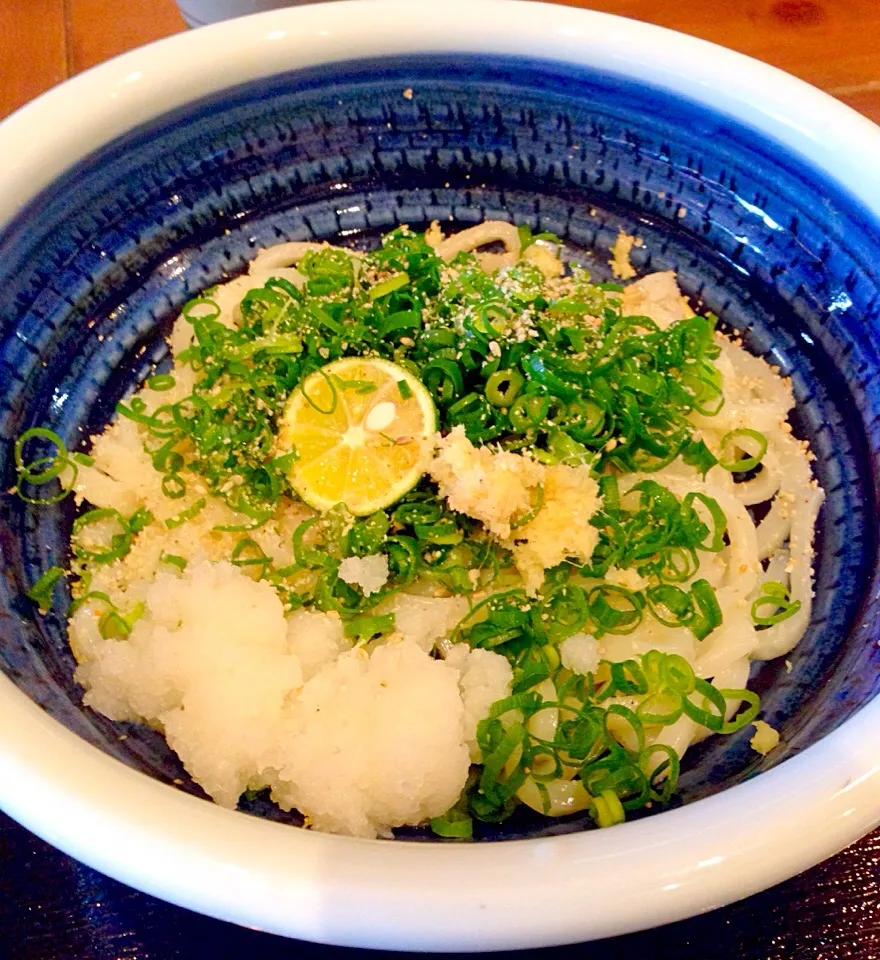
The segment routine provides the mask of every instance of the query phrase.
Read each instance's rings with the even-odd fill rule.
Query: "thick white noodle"
[[[667,726],[656,728],[656,732],[649,742],[653,744],[664,744],[672,748],[679,756],[683,756],[688,747],[693,741],[697,731],[697,724],[686,715],[682,715],[678,720]],[[655,764],[658,758],[654,757]]]
[[[799,491],[792,507],[793,516],[790,532],[788,569],[790,580],[789,592],[792,600],[801,602],[800,608],[794,616],[758,632],[758,643],[754,656],[758,659],[770,659],[786,654],[797,644],[809,623],[812,605],[813,591],[812,563],[813,559],[812,541],[816,519],[823,500],[823,492],[816,487],[805,491]]]
[[[749,658],[744,656],[734,661],[713,676],[713,684],[720,689],[742,689],[747,686],[750,669],[750,663]],[[741,701],[737,699],[727,701],[726,719],[732,718],[739,708]]]
[[[718,502],[727,519],[727,545],[717,554],[700,552],[700,567],[691,580],[705,579],[715,588],[723,623],[704,640],[685,642],[687,631],[663,628],[647,617],[630,635],[602,638],[600,652],[604,659],[616,661],[638,656],[653,648],[678,653],[690,662],[697,675],[722,688],[735,689],[747,686],[750,661],[768,659],[787,653],[801,638],[810,620],[813,589],[813,533],[823,494],[812,477],[806,445],[794,438],[786,418],[794,403],[790,385],[763,361],[719,335],[720,356],[716,362],[722,373],[724,402],[717,416],[691,415],[698,435],[719,456],[724,436],[731,431],[741,429],[758,430],[768,439],[760,470],[749,481],[735,482],[732,473],[715,466],[703,478],[696,469],[678,460],[656,473],[621,478],[622,495],[642,479],[654,479],[681,499],[692,491],[702,493]],[[800,607],[796,614],[774,626],[758,629],[753,623],[750,609],[764,582],[780,581]],[[689,745],[708,735],[709,731],[683,716],[677,723],[653,731],[648,742],[668,744],[682,756]],[[767,504],[766,515],[757,525],[746,508]],[[741,703],[728,700],[726,715],[732,717]],[[750,453],[753,441],[744,439]]]
[[[261,250],[250,264],[247,273],[216,287],[206,299],[213,301],[219,309],[218,322],[231,329],[240,325],[241,317],[239,308],[242,299],[249,291],[262,286],[271,278],[286,279],[299,289],[303,286],[306,278],[292,266],[309,251],[329,248],[328,244],[293,242],[279,245]],[[194,343],[194,327],[182,315],[175,323],[169,341],[172,354],[177,355]]]
[[[702,641],[685,628],[668,628],[647,615],[630,635],[605,635],[600,642],[601,658],[614,662],[634,658],[655,649],[685,657],[697,675],[722,688],[737,689],[747,686],[750,662],[784,655],[796,645],[809,623],[813,595],[812,537],[823,494],[812,478],[807,448],[792,436],[786,417],[795,404],[790,384],[763,360],[720,334],[715,337],[721,353],[715,362],[721,374],[724,402],[716,416],[690,415],[696,434],[719,456],[725,434],[738,429],[758,430],[768,439],[760,468],[749,481],[736,482],[731,473],[716,465],[705,476],[679,459],[656,473],[621,477],[622,496],[641,480],[656,480],[680,499],[693,491],[715,499],[727,518],[727,544],[719,553],[699,552],[700,566],[685,587],[705,578],[715,590],[723,623]],[[308,252],[328,248],[326,243],[293,242],[261,250],[250,265],[247,274],[215,289],[209,296],[220,308],[219,322],[231,328],[241,323],[239,304],[243,295],[273,277],[282,277],[299,288],[306,280],[295,266]],[[425,236],[440,257],[449,262],[460,252],[475,252],[487,273],[514,265],[522,253],[519,231],[512,223],[488,220],[445,239],[436,224]],[[636,312],[651,315],[662,328],[691,314],[672,273],[650,275],[629,286],[622,299]],[[559,778],[539,786],[530,775],[518,792],[519,799],[536,810],[556,816],[587,809],[592,802],[572,767],[565,767]],[[755,629],[750,607],[766,581],[780,581],[800,607],[795,615],[769,628]],[[688,747],[710,733],[685,715],[671,725],[647,728],[647,744],[665,744],[683,756]],[[560,720],[559,708],[540,709],[528,722],[529,731],[541,740],[554,741]],[[182,319],[174,326],[170,342],[175,354],[193,343],[193,325]],[[537,689],[546,701],[556,700],[556,686],[547,679]],[[746,507],[768,505],[765,517],[756,525]],[[504,253],[480,253],[480,248],[497,243],[504,245]],[[625,723],[613,733],[624,741],[631,735]],[[728,718],[739,708],[739,701],[727,701]],[[618,697],[617,701],[636,709],[637,700]],[[505,721],[523,720],[520,712],[512,710]],[[519,751],[507,761],[511,770],[518,762]],[[358,269],[359,254],[347,250]],[[448,647],[449,639],[440,639],[437,649]],[[542,773],[540,759],[535,772]]]
[[[760,471],[751,479],[733,485],[733,493],[741,503],[751,506],[769,501],[779,490],[781,479],[781,473],[777,453],[768,445],[768,449],[762,462]]]
[[[749,604],[741,603],[723,609],[724,620],[721,626],[700,643],[694,668],[697,675],[705,679],[715,678],[729,668],[732,664],[749,658],[756,650],[758,643],[758,638],[749,613]]]
[[[560,718],[560,710],[556,707],[547,707],[536,712],[529,720],[527,726],[529,733],[541,740],[551,741],[555,740]],[[549,679],[544,681],[535,688],[545,702],[554,702],[557,698],[557,692],[554,683]],[[543,757],[538,759],[534,773],[548,775],[553,769],[553,762],[551,757]]]
[[[445,260],[452,260],[458,253],[476,251],[481,247],[498,241],[504,245],[506,251],[502,254],[488,253],[478,254],[483,269],[488,273],[506,267],[512,266],[518,260],[521,250],[521,243],[517,226],[503,221],[487,221],[462,231],[440,241],[434,248],[437,254]]]
[[[249,270],[251,276],[261,273],[265,274],[280,267],[289,267],[294,265],[308,253],[330,248],[330,244],[326,243],[304,242],[288,242],[260,250],[255,258],[251,263]]]
[[[533,809],[548,816],[556,817],[578,812],[586,809],[594,802],[580,780],[570,780],[559,778],[543,784],[549,805],[545,808],[543,795],[532,777],[528,777],[517,793],[517,797]]]

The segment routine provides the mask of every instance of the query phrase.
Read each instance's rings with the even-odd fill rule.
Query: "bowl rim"
[[[72,856],[138,889],[208,915],[289,936],[349,946],[460,951],[545,946],[619,934],[690,916],[764,889],[836,852],[880,823],[880,698],[876,698],[824,739],[765,774],[694,804],[609,830],[492,844],[447,845],[370,841],[312,833],[229,811],[170,788],[120,763],[70,732],[0,675],[0,777],[0,807],[26,827]],[[838,101],[788,74],[732,51],[661,27],[600,13],[521,0],[449,0],[441,5],[399,0],[342,0],[264,13],[170,37],[102,64],[43,95],[0,123],[0,153],[10,159],[0,174],[0,228],[44,187],[96,147],[176,107],[246,81],[331,62],[397,54],[486,53],[520,56],[603,69],[653,84],[747,124],[810,162],[880,219],[880,182],[870,159],[880,154],[880,129]],[[521,899],[527,881],[530,910],[511,910]],[[85,117],[80,104],[94,104]]]

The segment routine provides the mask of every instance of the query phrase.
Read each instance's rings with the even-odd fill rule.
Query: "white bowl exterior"
[[[574,942],[643,928],[703,912],[772,885],[827,857],[880,823],[880,699],[875,699],[831,735],[765,774],[706,800],[610,830],[495,844],[449,845],[356,840],[312,833],[224,810],[153,781],[86,744],[43,712],[4,677],[0,679],[0,806],[16,820],[71,855],[130,885],[197,911],[288,936],[354,946],[446,950],[502,949]],[[607,69],[668,89],[736,117],[810,160],[880,217],[880,179],[876,174],[880,130],[847,107],[791,76],[725,49],[650,25],[596,13],[516,0],[345,0],[249,17],[180,35],[119,57],[50,91],[0,124],[0,225],[78,159],[122,133],[187,102],[242,82],[302,67],[361,57],[424,52],[467,52],[521,55]]]

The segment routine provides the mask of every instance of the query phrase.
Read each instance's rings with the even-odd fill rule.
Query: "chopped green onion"
[[[666,803],[670,800],[676,789],[680,773],[680,758],[674,749],[665,744],[655,744],[645,749],[640,758],[640,765],[648,771],[647,776],[650,787],[652,800],[662,803]],[[664,758],[657,764],[652,766],[653,756],[659,752]],[[658,790],[658,780],[661,785]]]
[[[660,584],[647,589],[645,594],[648,608],[654,617],[662,624],[669,627],[687,626],[694,616],[695,612],[693,598],[685,591],[670,584]]]
[[[712,524],[711,528],[707,527],[709,543],[705,539],[693,545],[698,548],[710,552],[719,552],[725,545],[724,536],[727,529],[727,519],[716,500],[702,493],[692,492],[686,495],[682,501],[682,507],[686,512],[689,508],[696,515],[695,503],[701,503],[708,511]]]
[[[596,626],[596,637],[605,633],[624,634],[632,632],[642,620],[644,602],[638,594],[614,584],[604,583],[590,589],[588,596],[590,616]]]
[[[699,579],[692,584],[691,593],[696,609],[695,617],[687,624],[698,640],[702,640],[722,623],[722,612],[712,587],[705,579]]]
[[[604,790],[599,797],[594,797],[591,813],[599,827],[608,827],[625,821],[625,815],[623,807],[616,793],[612,790]]]
[[[550,400],[546,395],[528,394],[517,398],[508,412],[508,416],[511,427],[518,432],[529,430],[543,423],[550,406]]]
[[[334,374],[333,379],[342,390],[351,390],[357,394],[361,395],[370,393],[376,391],[377,385],[371,381],[357,380],[344,380]]]
[[[26,596],[37,604],[41,613],[46,613],[52,606],[56,584],[65,577],[65,570],[58,566],[53,566],[44,572],[26,593]]]
[[[369,290],[368,295],[370,301],[375,301],[408,285],[410,281],[408,274],[403,271],[375,285]]]
[[[61,437],[55,432],[43,427],[35,427],[27,430],[18,437],[14,445],[14,461],[17,473],[17,480],[15,490],[22,499],[29,503],[37,505],[47,505],[55,503],[65,498],[72,488],[77,476],[77,457],[69,454]],[[44,441],[54,448],[54,452],[39,456],[29,461],[24,458],[25,447],[33,441]],[[45,496],[32,497],[22,489],[22,484],[39,487],[49,483],[54,480],[58,481],[58,490]]]
[[[334,413],[338,404],[338,396],[335,386],[327,375],[323,370],[319,369],[317,372],[322,376],[330,388],[331,392],[331,400],[329,408],[325,409],[318,404],[307,394],[304,383],[300,385],[300,391],[304,399],[318,412],[322,414],[329,415]]]
[[[760,699],[757,694],[749,690],[743,688],[739,689],[720,689],[720,694],[726,700],[742,700],[747,704],[746,708],[734,716],[731,720],[724,723],[719,731],[723,734],[731,734],[752,723],[760,711]]]
[[[464,388],[464,382],[460,366],[451,360],[441,358],[428,361],[421,369],[421,378],[423,383],[439,402],[447,404],[460,396]]]
[[[704,679],[697,677],[694,683],[694,690],[692,694],[684,698],[682,702],[684,712],[690,719],[714,732],[720,732],[725,723],[726,699],[720,690]],[[699,703],[694,702],[691,698],[695,696],[701,698]]]
[[[266,574],[271,564],[271,560],[255,540],[245,537],[238,542],[232,552],[231,563],[241,568],[256,567],[257,579],[262,579]]]
[[[125,556],[131,547],[133,532],[128,522],[115,508],[99,508],[87,512],[76,519],[73,524],[72,531],[73,549],[76,556],[81,560],[102,564],[112,562]],[[104,546],[91,547],[85,544],[82,532],[93,525],[108,523],[112,529],[114,525],[119,528],[110,534],[108,543]]]
[[[347,638],[355,638],[361,640],[369,640],[381,635],[386,635],[393,632],[395,628],[395,618],[393,613],[379,616],[367,616],[359,617],[347,623],[344,628],[344,633]]]
[[[389,516],[381,510],[366,517],[355,520],[348,534],[348,544],[347,553],[352,556],[365,557],[380,551],[385,541],[390,525]]]
[[[430,826],[433,833],[442,838],[463,840],[473,838],[473,822],[471,817],[464,811],[453,808],[441,817],[435,817],[430,820]]]
[[[729,432],[722,437],[721,444],[721,457],[718,464],[724,469],[731,472],[744,472],[752,470],[760,464],[767,451],[768,443],[766,436],[758,431],[745,428],[741,428]],[[745,450],[741,440],[747,440],[757,447],[757,452],[743,457],[734,457],[733,453],[737,450]]]
[[[498,370],[487,379],[485,390],[485,395],[490,404],[497,407],[510,407],[525,383],[524,377],[516,369]]]
[[[111,609],[104,613],[99,621],[99,631],[103,639],[126,639],[130,634],[134,623],[144,615],[147,606],[142,602],[138,602],[130,613],[126,615],[121,614],[112,604]]]
[[[680,452],[683,462],[694,467],[704,476],[718,461],[708,448],[703,440],[696,441],[692,439],[685,443]]]
[[[14,459],[16,468],[20,476],[31,484],[41,484],[59,476],[66,464],[67,456],[66,446],[58,434],[46,428],[36,427],[26,431],[17,438],[14,447]],[[24,447],[32,440],[45,439],[56,448],[54,456],[42,457],[35,461],[27,463],[24,458]],[[35,464],[42,465],[47,462],[46,468],[33,470]]]
[[[131,633],[131,628],[123,616],[115,609],[111,609],[103,614],[100,619],[98,626],[100,634],[103,639],[122,639],[127,637]]]
[[[199,514],[206,506],[206,502],[205,498],[199,498],[197,501],[174,517],[165,520],[165,524],[168,529],[174,529],[189,521]]]
[[[763,581],[759,595],[751,605],[751,616],[754,623],[758,626],[772,626],[793,616],[801,609],[801,602],[797,600],[792,601],[788,592],[782,583],[775,581]],[[772,613],[761,613],[768,609]]]
[[[147,387],[154,391],[166,391],[174,387],[176,383],[175,378],[169,374],[159,374],[151,377],[146,381]]]
[[[186,495],[186,484],[179,474],[173,473],[169,473],[163,476],[161,488],[164,495],[171,499],[179,499]]]
[[[183,307],[182,314],[185,318],[192,323],[199,321],[214,321],[219,317],[221,312],[218,304],[213,300],[207,297],[200,297],[190,301]]]
[[[306,536],[311,530],[320,537],[322,524],[320,517],[313,517],[301,522],[294,531],[292,538],[292,546],[296,563],[304,569],[322,569],[332,562],[332,558],[328,552],[306,543]]]

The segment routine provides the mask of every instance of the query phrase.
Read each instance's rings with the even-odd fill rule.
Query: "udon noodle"
[[[471,818],[503,820],[517,800],[550,817],[587,809],[602,826],[659,797],[689,745],[758,711],[747,689],[751,662],[783,656],[796,645],[811,620],[813,534],[823,495],[811,473],[809,446],[791,433],[792,389],[777,370],[695,316],[670,273],[653,273],[624,288],[597,286],[558,256],[559,244],[492,220],[445,238],[435,223],[422,238],[403,229],[388,237],[380,253],[345,251],[318,243],[285,243],[259,251],[243,275],[207,292],[185,310],[169,337],[175,364],[122,406],[120,418],[94,441],[91,461],[70,460],[77,500],[94,508],[74,531],[75,604],[69,632],[87,702],[113,719],[143,721],[161,730],[197,780],[220,802],[234,806],[242,792],[267,789],[284,808],[297,807],[316,828],[370,836],[429,821],[442,836],[467,837]],[[343,443],[376,433],[395,451],[417,441],[393,426],[414,394],[424,413],[437,403],[440,433],[426,425],[427,458],[397,498],[351,517],[344,506],[328,508],[300,473],[296,415],[330,436],[339,403],[349,405]],[[633,518],[663,502],[658,522],[678,523],[656,555],[626,560]],[[650,391],[676,398],[680,410],[649,436],[648,420],[664,415]],[[654,358],[674,348],[686,356],[661,369]],[[362,364],[348,380],[336,372],[348,357]],[[672,455],[657,453],[677,429]],[[398,394],[380,378],[391,369]]]

